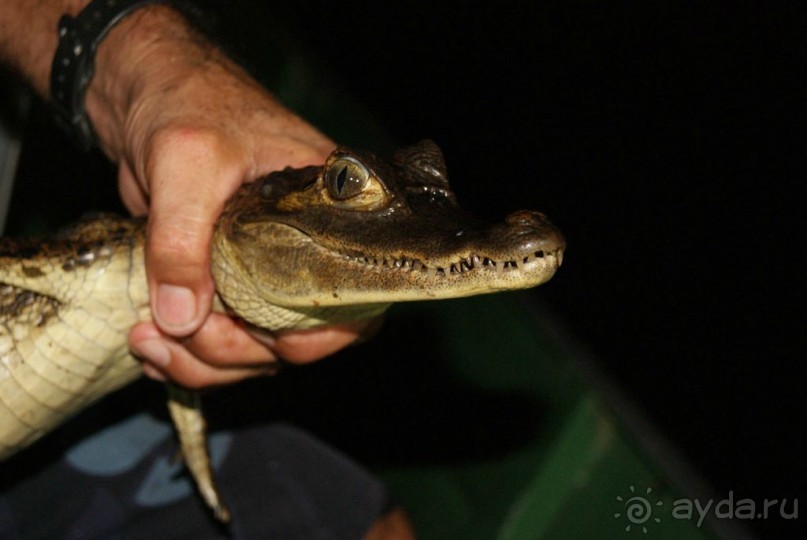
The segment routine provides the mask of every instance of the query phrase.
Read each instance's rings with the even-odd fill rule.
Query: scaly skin
[[[77,226],[62,239],[38,245],[3,240],[0,244],[0,337],[0,458],[6,457],[26,446],[96,399],[135,380],[141,373],[139,363],[128,353],[127,334],[130,326],[149,317],[143,253],[144,229],[142,223],[110,217],[103,217]]]
[[[228,203],[215,230],[211,266],[219,298],[217,309],[237,314],[259,330],[297,329],[376,316],[394,302],[449,298],[536,286],[550,279],[561,263],[565,243],[559,232],[538,212],[522,211],[509,215],[503,224],[487,225],[461,212],[448,185],[442,154],[434,144],[426,141],[398,152],[390,163],[368,153],[338,148],[322,166],[282,171],[243,187]],[[0,459],[17,452],[96,399],[136,379],[142,372],[127,348],[127,332],[135,323],[150,318],[144,260],[145,222],[102,215],[83,222],[56,239],[44,242],[0,240]],[[215,488],[205,445],[204,421],[195,394],[169,385],[170,411],[178,432],[183,455],[203,497],[220,521],[227,521],[229,514]]]

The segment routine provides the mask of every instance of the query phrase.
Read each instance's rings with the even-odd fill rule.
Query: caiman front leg
[[[231,520],[229,511],[223,502],[213,480],[211,462],[208,451],[206,436],[206,423],[201,410],[201,400],[198,394],[170,383],[166,385],[169,397],[168,408],[178,435],[182,456],[188,469],[193,477],[200,493],[205,502],[212,510],[216,518],[223,523],[227,523]]]

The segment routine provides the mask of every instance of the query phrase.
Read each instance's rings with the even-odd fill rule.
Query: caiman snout
[[[528,252],[538,258],[542,258],[545,254],[554,254],[560,264],[565,248],[565,240],[562,235],[542,212],[530,210],[519,210],[508,215],[505,219],[506,234],[515,243],[520,243],[517,250],[521,252]],[[525,263],[528,259],[523,259]]]
[[[510,234],[519,237],[537,237],[539,243],[546,244],[546,249],[553,251],[565,248],[565,241],[563,237],[546,216],[541,212],[530,210],[519,210],[508,215],[504,220]]]
[[[552,226],[546,215],[538,211],[526,210],[519,210],[508,215],[505,220],[508,225],[516,227],[520,226],[531,229],[543,227]]]

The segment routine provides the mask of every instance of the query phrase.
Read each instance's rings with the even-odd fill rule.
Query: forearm
[[[85,107],[103,148],[113,159],[118,160],[125,141],[125,127],[133,100],[141,95],[145,84],[167,84],[166,79],[191,66],[197,66],[213,55],[214,49],[193,30],[180,14],[167,7],[157,5],[143,7],[128,15],[105,36],[95,54],[95,74],[86,92]],[[20,74],[42,98],[48,99],[50,92],[50,72],[58,41],[58,20],[64,14],[75,16],[88,4],[90,0],[4,0],[0,5],[0,60]]]
[[[49,80],[52,60],[57,46],[58,36],[57,30],[59,18],[64,14],[76,15],[90,0],[4,0],[0,5],[0,60],[22,75],[41,96],[46,97],[50,89]]]

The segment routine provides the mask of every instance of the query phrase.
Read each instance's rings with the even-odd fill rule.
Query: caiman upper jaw
[[[467,273],[484,269],[496,272],[520,271],[528,268],[537,261],[549,258],[555,258],[557,268],[562,264],[563,254],[563,248],[559,248],[549,251],[540,249],[518,258],[501,259],[497,260],[483,255],[472,254],[464,257],[459,257],[450,262],[426,263],[416,258],[395,258],[359,257],[346,256],[346,258],[356,263],[372,267],[377,267],[382,269],[425,272],[428,276],[441,277],[459,276]],[[540,283],[525,282],[523,288],[537,285]]]
[[[466,231],[461,229],[453,233],[454,237],[445,238],[441,250],[430,253],[424,251],[367,253],[357,251],[345,257],[356,263],[393,270],[412,270],[424,272],[437,276],[452,276],[483,268],[499,271],[520,269],[546,257],[556,257],[560,266],[566,242],[542,213],[524,210],[509,215],[503,225],[494,226],[480,238],[477,230],[468,242],[463,241]],[[436,230],[432,238],[440,236]]]

